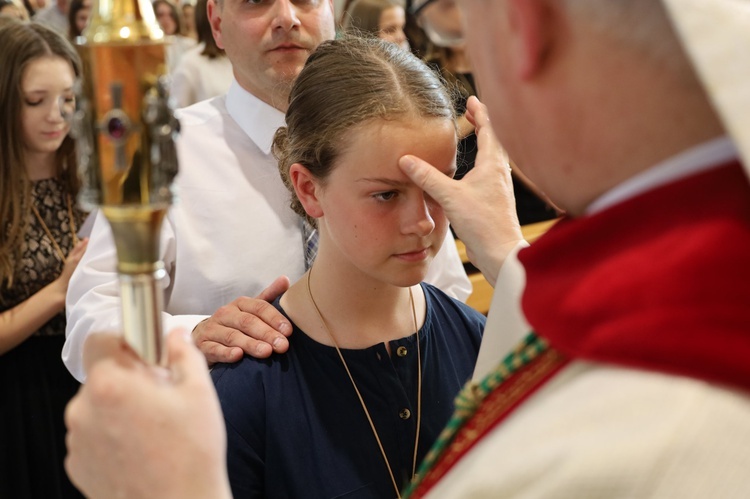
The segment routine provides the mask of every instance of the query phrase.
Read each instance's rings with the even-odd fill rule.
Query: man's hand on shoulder
[[[195,343],[205,356],[208,364],[237,362],[246,354],[256,358],[265,358],[274,353],[285,353],[289,346],[287,338],[292,332],[291,324],[270,302],[288,289],[290,283],[286,275],[278,278],[255,298],[241,297],[220,308],[211,316],[201,322],[193,329],[192,336]]]

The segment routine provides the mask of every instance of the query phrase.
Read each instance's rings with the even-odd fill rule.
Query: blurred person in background
[[[52,3],[36,11],[33,17],[34,21],[52,28],[59,33],[67,37],[69,30],[68,16],[69,4],[69,0],[54,0]]]
[[[23,4],[28,12],[29,17],[33,17],[35,13],[45,7],[47,4],[46,0],[23,0]]]
[[[170,0],[154,0],[153,7],[156,18],[159,25],[166,36],[168,42],[166,55],[168,72],[172,74],[180,60],[186,51],[193,47],[197,42],[193,39],[184,35],[182,23],[182,18],[177,7]]]
[[[14,0],[0,0],[0,16],[14,18],[23,21],[28,20],[29,16],[27,11],[25,7],[21,4],[16,3]]]
[[[196,24],[196,9],[194,3],[186,2],[181,5],[181,7],[183,30],[184,35],[197,41],[198,39]]]
[[[342,29],[351,34],[368,34],[393,43],[406,50],[410,47],[404,31],[406,20],[405,10],[401,3],[396,0],[355,0],[342,15]]]
[[[72,42],[77,37],[81,35],[83,30],[86,26],[91,12],[91,4],[92,0],[72,0],[70,6],[68,15],[69,23],[69,38]]]
[[[217,46],[213,36],[206,9],[207,0],[198,0],[195,9],[195,22],[198,38],[198,45],[188,50],[177,65],[172,76],[170,94],[178,108],[185,107],[200,101],[226,93],[232,81],[233,76],[231,62],[226,56],[225,51]]]
[[[64,407],[80,386],[60,361],[65,328],[65,297],[70,277],[85,251],[86,240],[78,241],[77,229],[82,226],[86,215],[74,205],[78,188],[74,145],[64,115],[75,109],[74,82],[81,72],[78,54],[63,36],[41,24],[12,21],[0,27],[0,112],[4,125],[0,140],[0,219],[4,222],[0,234],[0,393],[0,497],[18,499],[64,499],[81,497],[65,475],[63,464],[66,449],[63,417]]]

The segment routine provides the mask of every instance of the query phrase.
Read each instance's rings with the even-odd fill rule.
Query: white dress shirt
[[[271,153],[272,139],[276,129],[284,124],[284,114],[245,91],[233,80],[228,94],[195,104],[180,111],[181,134],[177,144],[180,170],[175,182],[179,198],[169,211],[162,228],[160,256],[166,267],[164,331],[180,325],[189,330],[220,307],[241,296],[255,296],[280,275],[287,275],[293,282],[304,274],[303,235],[301,220],[289,207],[289,194],[280,177],[276,162]],[[93,227],[87,251],[70,280],[66,302],[67,318],[66,341],[62,356],[67,367],[76,378],[83,381],[82,348],[87,335],[96,331],[119,331],[121,322],[119,291],[116,269],[116,253],[108,221],[99,213]],[[445,243],[435,259],[425,280],[439,287],[452,296],[464,301],[470,295],[471,287],[449,230]]]

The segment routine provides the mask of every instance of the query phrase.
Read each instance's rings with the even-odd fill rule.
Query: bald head
[[[689,147],[722,134],[723,129],[685,54],[661,3],[656,0],[463,0],[468,25],[467,40],[478,80],[499,138],[517,165],[559,205],[573,214],[580,214],[598,196],[636,174]]]
[[[565,9],[574,21],[588,26],[600,36],[620,45],[624,49],[635,51],[642,55],[644,64],[652,63],[670,71],[678,72],[681,77],[696,80],[692,66],[686,55],[662,2],[657,0],[602,1],[598,0],[562,0]]]

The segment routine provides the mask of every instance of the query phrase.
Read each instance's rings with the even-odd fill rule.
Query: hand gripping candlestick
[[[94,0],[90,23],[76,43],[84,64],[83,79],[79,84],[77,106],[72,128],[77,144],[82,185],[79,202],[86,209],[99,207],[111,225],[117,254],[122,307],[122,323],[126,340],[147,362],[158,363],[161,355],[161,316],[163,297],[161,282],[165,272],[158,255],[161,224],[173,197],[172,182],[177,172],[177,161],[174,142],[179,128],[169,104],[165,70],[166,43],[149,0]]]

